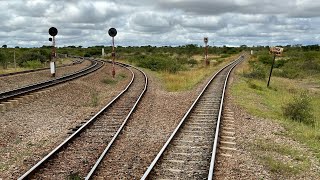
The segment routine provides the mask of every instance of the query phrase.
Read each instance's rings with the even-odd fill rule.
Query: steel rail
[[[134,72],[127,67],[131,65],[129,65],[121,63],[115,63],[126,68],[131,72],[132,76],[131,80],[127,86],[114,98],[105,106],[89,120],[84,124],[76,131],[72,134],[59,145],[41,160],[20,177],[18,178],[19,180],[28,179],[31,175],[35,173],[37,169],[38,169],[54,155],[61,151],[63,147],[65,147],[83,131],[91,124],[95,122],[98,118],[99,116],[103,114],[103,112],[117,101],[129,88],[132,84],[135,78],[135,74],[133,73]]]
[[[231,72],[237,64],[238,64],[244,60],[243,56],[241,56],[240,59],[240,61],[236,62],[230,69],[227,74],[225,80],[221,97],[219,112],[217,122],[215,133],[215,135],[213,147],[210,164],[208,178],[208,180],[212,180],[213,179],[214,171],[215,160],[217,151],[218,141],[220,132],[220,128],[222,112],[223,108],[225,93],[229,77],[229,76]]]
[[[224,67],[219,70],[219,71],[215,73],[205,86],[193,103],[183,117],[171,135],[166,142],[157,155],[147,169],[141,178],[141,180],[145,180],[148,176],[158,161],[165,151],[172,140],[175,136],[182,125],[189,115],[190,113],[194,108],[200,98],[204,93],[213,80],[214,79],[215,79],[218,74],[226,68],[240,60],[241,55],[240,57],[230,63]]]
[[[54,85],[72,80],[81,77],[97,70],[103,66],[105,64],[102,61],[90,60],[92,62],[91,66],[85,68],[79,71],[74,72],[65,76],[61,77],[51,80],[41,82],[29,85],[23,87],[0,93],[0,102],[6,101],[15,97],[23,95],[41,89],[49,87]]]
[[[147,90],[148,80],[147,76],[144,72],[139,69],[135,67],[130,65],[131,67],[136,69],[142,73],[143,74],[145,78],[145,82],[146,82],[143,90],[133,107],[129,113],[126,117],[124,121],[110,142],[109,142],[107,146],[96,162],[90,171],[85,178],[85,180],[90,180],[96,171],[98,167],[103,160],[103,159],[106,155],[113,144],[114,142],[115,141],[130,117],[136,108],[136,107],[140,101],[140,100],[146,91]]]

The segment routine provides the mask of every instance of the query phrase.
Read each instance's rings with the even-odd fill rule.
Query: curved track
[[[51,80],[25,86],[24,87],[5,92],[1,93],[0,94],[0,102],[8,101],[8,100],[39,90],[45,88],[58,84],[75,79],[83,76],[93,72],[97,70],[103,66],[104,62],[95,60],[90,60],[92,63],[89,67],[62,77]]]
[[[148,168],[141,179],[212,179],[214,164],[219,133],[220,121],[223,105],[224,95],[229,74],[234,67],[244,59],[241,55],[239,58],[228,65],[215,74],[202,91],[180,122],[161,150]]]
[[[144,72],[132,67],[127,67],[132,73],[132,79],[128,86],[116,97],[107,105],[57,147],[22,176],[18,179],[68,179],[85,177],[90,171],[101,154],[110,146],[122,129],[146,90],[148,81],[147,77]],[[129,66],[127,65],[121,65],[124,66]]]

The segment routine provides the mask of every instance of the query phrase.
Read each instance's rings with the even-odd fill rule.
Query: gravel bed
[[[140,179],[147,168],[151,163],[171,134],[204,86],[210,78],[210,76],[192,90],[184,92],[167,92],[161,85],[158,79],[154,77],[151,73],[146,72],[149,79],[149,84],[148,89],[145,95],[142,99],[136,110],[128,121],[124,129],[109,151],[104,160],[102,165],[105,169],[103,174],[105,179]],[[98,177],[97,179],[102,179],[102,177]],[[222,67],[223,63],[218,66]]]
[[[192,91],[181,93],[170,93],[165,91],[160,87],[160,83],[150,74],[147,73],[149,80],[149,86],[147,92],[138,106],[138,109],[134,113],[127,123],[127,124],[119,138],[109,152],[104,160],[103,167],[105,168],[104,173],[106,179],[114,179],[117,177],[121,179],[139,179],[146,169],[172,132],[194,99],[197,91],[191,92]]]
[[[234,99],[237,97],[232,97],[228,92],[225,107],[230,109],[234,112],[235,124],[236,150],[231,154],[232,158],[219,156],[215,179],[219,180],[222,179],[295,179],[304,179],[313,180],[320,179],[320,164],[310,150],[304,145],[284,135],[286,131],[280,124],[271,120],[255,117],[249,114],[244,110],[236,105]],[[308,161],[308,167],[305,169],[297,173],[286,173],[273,171],[264,164],[260,158],[266,156],[272,157],[274,159],[282,161],[284,163],[290,163],[294,165],[301,163],[301,162],[287,155],[282,155],[278,153],[267,151],[269,150],[264,151],[256,147],[257,141],[258,139],[263,143],[290,147],[291,150],[300,151],[304,161]],[[237,78],[232,75],[230,86]]]
[[[21,87],[39,82],[50,80],[55,78],[51,76],[49,68],[48,70],[39,71],[33,72],[14,75],[10,76],[0,77],[0,93]],[[56,73],[56,77],[60,77],[73,72],[83,69],[91,64],[91,62],[86,60],[82,62],[82,63],[70,66],[63,67],[57,68]]]
[[[54,90],[47,93],[43,96],[36,99],[32,102],[20,105],[16,108],[0,114],[0,179],[15,179],[21,175],[66,138],[70,128],[73,128],[86,118],[90,117],[104,106],[127,85],[131,77],[131,73],[126,69],[116,66],[116,73],[127,77],[114,84],[107,84],[101,81],[106,78],[111,78],[111,64],[107,65],[94,73],[76,80],[72,81],[53,87]]]

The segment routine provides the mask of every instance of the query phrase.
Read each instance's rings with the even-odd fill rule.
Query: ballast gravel
[[[110,84],[106,83],[108,79],[112,79],[111,72],[112,67],[108,62],[104,67],[93,73],[76,80],[71,81],[51,88],[51,91],[46,93],[42,96],[29,103],[22,104],[15,108],[2,113],[0,113],[0,179],[15,179],[21,175],[34,165],[67,137],[70,129],[75,127],[97,112],[119,93],[128,84],[132,77],[131,72],[124,68],[116,66],[117,78],[117,82]]]

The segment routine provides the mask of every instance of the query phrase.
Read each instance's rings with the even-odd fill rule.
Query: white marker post
[[[105,51],[103,47],[102,50],[102,57],[105,57]]]

